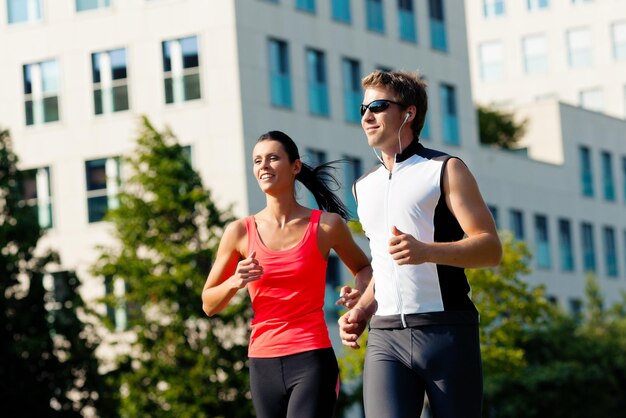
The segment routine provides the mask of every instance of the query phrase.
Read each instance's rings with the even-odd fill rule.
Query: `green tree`
[[[8,131],[0,129],[0,278],[0,388],[0,400],[3,417],[81,417],[83,412],[94,409],[105,417],[108,410],[104,378],[98,374],[98,362],[94,354],[98,339],[91,325],[82,323],[77,312],[86,313],[84,303],[78,292],[80,282],[73,272],[54,274],[54,291],[45,290],[43,277],[58,261],[58,255],[51,251],[36,255],[35,250],[44,231],[39,226],[35,209],[24,201],[22,174],[17,168],[18,158],[13,152]]]
[[[516,123],[512,114],[494,108],[483,106],[478,106],[477,111],[479,126],[479,135],[481,143],[494,146],[505,149],[513,149],[519,140],[525,133],[526,120],[520,123]]]
[[[248,374],[245,368],[247,357],[247,324],[251,312],[247,298],[238,303],[233,302],[219,316],[208,319],[201,310],[201,292],[223,229],[231,217],[215,206],[208,191],[203,188],[199,175],[194,171],[184,150],[170,131],[159,132],[143,117],[135,155],[126,160],[131,173],[119,196],[119,207],[109,212],[106,217],[113,225],[117,246],[102,249],[102,255],[92,271],[95,275],[123,280],[127,289],[123,300],[107,299],[110,304],[127,304],[129,315],[129,331],[135,336],[128,354],[118,359],[118,375],[121,392],[121,417],[149,416],[186,417],[248,417],[253,415],[249,392]]]
[[[511,418],[518,417],[533,418],[548,417],[552,418],[615,417],[625,417],[626,401],[623,394],[626,383],[626,319],[623,314],[626,303],[617,304],[607,311],[603,307],[603,302],[596,279],[590,276],[587,280],[585,314],[579,318],[560,313],[552,321],[527,329],[523,339],[518,343],[525,353],[526,365],[518,376],[499,375],[492,387],[488,416]]]
[[[481,349],[485,379],[485,394],[489,396],[491,379],[496,378],[500,375],[511,376],[518,376],[526,365],[526,361],[523,348],[519,345],[527,328],[551,320],[555,313],[553,308],[546,299],[542,287],[531,288],[521,277],[531,272],[528,265],[531,255],[525,243],[517,241],[508,233],[502,233],[501,237],[503,252],[502,262],[495,268],[469,269],[465,271],[472,288],[472,297],[480,313],[480,327]]]

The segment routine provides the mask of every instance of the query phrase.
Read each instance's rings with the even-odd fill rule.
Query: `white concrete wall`
[[[626,118],[626,60],[618,61],[614,60],[611,27],[613,23],[626,21],[626,2],[622,0],[605,0],[575,5],[568,0],[551,0],[548,9],[529,12],[525,1],[505,0],[505,15],[487,18],[483,17],[483,0],[465,0],[468,24],[468,40],[473,89],[476,101],[484,104],[501,103],[512,105],[531,103],[547,95],[569,104],[579,105],[579,94],[581,90],[596,88],[602,89],[604,112],[619,118]],[[525,74],[522,50],[522,37],[535,34],[545,34],[548,46],[548,70],[546,74],[530,75]],[[584,69],[571,69],[568,64],[567,41],[567,30],[584,27],[591,29],[592,66]],[[480,78],[478,49],[480,44],[487,41],[501,41],[503,49],[504,78],[498,81],[484,81]]]

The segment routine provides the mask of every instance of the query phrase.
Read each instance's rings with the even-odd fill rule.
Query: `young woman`
[[[368,258],[354,241],[344,220],[347,216],[346,208],[327,186],[327,180],[336,181],[329,171],[332,167],[327,164],[314,169],[301,162],[297,146],[289,136],[279,131],[270,131],[259,138],[253,150],[253,170],[259,186],[266,196],[266,207],[256,214],[236,221],[228,225],[221,240],[215,262],[209,274],[202,294],[203,310],[210,316],[219,313],[240,289],[247,287],[254,312],[249,348],[250,383],[253,402],[258,418],[321,418],[332,417],[337,397],[339,381],[338,365],[328,334],[323,311],[327,259],[331,248],[355,276],[356,288],[343,287],[340,303],[352,308],[370,281],[372,272]],[[299,204],[295,197],[295,180],[304,184],[313,194],[317,202],[325,211],[310,209]]]

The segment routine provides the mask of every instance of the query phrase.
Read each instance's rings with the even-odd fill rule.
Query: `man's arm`
[[[420,264],[426,262],[448,265],[465,268],[475,268],[499,265],[502,254],[502,249],[493,218],[482,197],[475,179],[465,164],[457,158],[450,158],[447,163],[442,180],[442,186],[445,200],[450,210],[457,220],[467,237],[455,242],[448,242],[426,243],[419,241],[412,236],[404,233],[393,226],[392,231],[393,236],[389,242],[391,255],[398,264]]]
[[[343,345],[356,349],[361,348],[357,341],[365,329],[368,321],[374,314],[376,310],[376,304],[374,294],[374,278],[372,278],[356,305],[350,310],[340,317],[338,321],[339,325],[340,337]]]

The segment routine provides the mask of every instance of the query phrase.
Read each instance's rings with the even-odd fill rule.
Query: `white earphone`
[[[405,117],[404,123],[405,122],[409,119],[410,115],[411,117],[411,112],[408,112]]]

